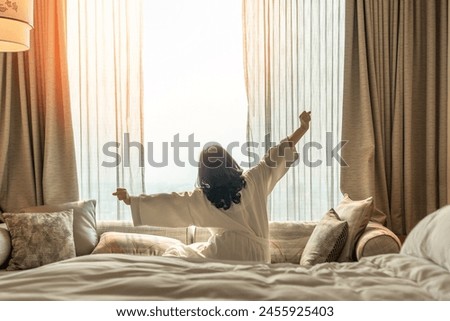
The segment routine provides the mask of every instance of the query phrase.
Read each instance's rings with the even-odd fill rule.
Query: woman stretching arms
[[[119,188],[112,194],[131,207],[134,225],[146,225],[170,227],[186,227],[192,225],[210,228],[211,236],[207,242],[202,242],[169,248],[164,255],[169,256],[192,257],[204,257],[218,259],[265,262],[270,262],[269,237],[269,225],[267,211],[267,199],[276,184],[288,170],[290,165],[296,161],[298,157],[295,146],[308,130],[311,119],[310,112],[304,112],[299,116],[301,126],[291,135],[269,150],[262,160],[255,166],[244,172],[229,153],[220,146],[214,145],[206,148],[200,153],[197,188],[191,192],[130,196],[125,189]]]

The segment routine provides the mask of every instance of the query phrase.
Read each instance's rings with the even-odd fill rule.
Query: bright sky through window
[[[180,148],[179,159],[185,163],[185,168],[176,164],[171,144],[177,134],[180,141],[187,142],[191,134],[201,147],[196,147],[193,155],[196,161],[203,145],[214,140],[226,147],[232,142],[238,142],[241,147],[245,142],[245,134],[247,109],[243,65],[241,1],[205,0],[177,0],[159,1],[144,1],[144,53],[143,57],[144,71],[144,88],[146,168],[146,179],[147,193],[191,190],[195,185],[197,168],[189,164],[188,148]],[[169,166],[157,167],[148,165],[149,149],[149,142],[153,143],[151,156],[155,162],[163,161],[164,142],[168,144],[168,158]],[[238,147],[232,155],[239,161],[247,161]]]

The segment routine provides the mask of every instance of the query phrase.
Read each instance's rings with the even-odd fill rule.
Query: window
[[[154,143],[153,155],[156,162],[163,163],[162,152],[165,143],[169,153],[167,166],[146,166],[146,185],[148,193],[193,190],[198,170],[191,160],[197,160],[200,150],[206,143],[214,141],[226,146],[233,142],[244,143],[247,117],[247,105],[244,80],[244,71],[242,51],[242,22],[240,1],[202,0],[188,1],[173,0],[169,1],[144,1],[144,44],[143,67],[144,73],[145,141]],[[198,145],[189,152],[189,147],[177,147],[176,141],[188,142],[190,138]],[[243,161],[245,157],[235,148],[234,157]],[[179,148],[179,156],[174,154]]]
[[[129,209],[117,203],[111,193],[119,186],[125,187],[133,194],[192,190],[196,182],[197,169],[191,160],[196,160],[203,145],[211,141],[216,141],[227,147],[232,141],[241,144],[245,141],[247,106],[243,72],[241,3],[238,1],[204,0],[94,1],[68,1],[68,31],[69,73],[80,190],[80,198],[97,200],[99,219],[131,219]],[[192,140],[196,148],[177,147],[177,140],[182,143]],[[238,151],[232,155],[239,161],[246,158]]]
[[[278,41],[270,66],[272,92],[270,107],[274,116],[270,122],[262,118],[266,104],[261,100],[248,99],[244,71],[248,64],[262,64],[258,59],[244,60],[243,36],[250,36],[243,28],[242,1],[206,0],[135,0],[97,1],[68,1],[68,53],[70,87],[81,199],[97,199],[98,219],[131,219],[130,210],[110,195],[118,186],[127,188],[133,194],[191,190],[195,187],[197,171],[195,164],[202,146],[214,140],[226,147],[232,144],[234,158],[246,167],[249,155],[241,149],[247,140],[247,120],[251,124],[253,142],[264,143],[267,128],[271,129],[271,138],[275,142],[289,134],[297,126],[299,110],[290,107],[311,108],[315,117],[314,130],[307,139],[326,146],[329,131],[333,134],[332,143],[339,141],[343,55],[343,16],[345,1],[300,1],[272,2],[246,1],[255,20],[270,13],[269,23],[275,22],[266,41]],[[269,205],[273,220],[298,219],[302,220],[317,219],[336,202],[339,195],[339,165],[333,162],[333,166],[309,167],[301,165],[291,171],[275,189]],[[310,160],[324,159],[325,148],[320,151],[311,149]],[[252,86],[262,78],[265,70],[259,69]],[[248,108],[258,111],[248,120]],[[255,45],[261,44],[261,38],[251,38]],[[262,157],[263,148],[253,150]],[[285,42],[292,36],[296,44]],[[301,193],[301,198],[287,193]]]

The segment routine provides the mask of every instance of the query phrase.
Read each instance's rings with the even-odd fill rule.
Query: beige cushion
[[[405,240],[401,250],[402,254],[423,258],[431,261],[450,272],[450,204],[424,217],[412,230],[408,235]]]
[[[90,254],[97,244],[98,242],[98,238],[96,228],[96,214],[95,210],[96,204],[96,200],[90,200],[86,201],[82,201],[72,202],[54,205],[46,205],[26,208],[21,210],[21,212],[32,212],[36,213],[41,212],[51,212],[62,211],[70,209],[73,209],[73,231],[77,256]]]
[[[300,264],[309,266],[321,263],[336,261],[339,257],[347,239],[348,231],[348,223],[345,221],[341,221],[339,217],[332,208],[322,219],[317,225],[311,235],[305,247],[301,257]]]
[[[7,229],[6,224],[0,224],[0,268],[2,268],[4,264],[5,264],[9,257],[11,252],[11,242],[10,235]]]
[[[181,241],[171,238],[161,236],[141,234],[132,233],[110,232],[106,232],[101,235],[99,243],[93,251],[92,254],[110,253],[117,253],[137,255],[155,255],[159,256],[165,253],[168,248],[175,245],[183,245]]]
[[[75,247],[72,228],[73,224],[73,210],[51,213],[4,213],[3,216],[10,232],[12,248],[11,258],[8,265],[7,270],[20,270],[32,268],[51,263],[71,258],[75,256]]]
[[[348,222],[348,235],[346,243],[338,260],[340,262],[345,262],[352,261],[357,258],[354,254],[356,243],[366,227],[373,211],[373,198],[371,197],[363,200],[353,201],[346,193],[343,199],[335,209],[341,220]]]

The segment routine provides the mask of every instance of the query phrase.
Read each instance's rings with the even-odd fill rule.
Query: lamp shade
[[[28,50],[30,46],[30,32],[33,27],[33,0],[0,0],[0,52],[15,52]]]

